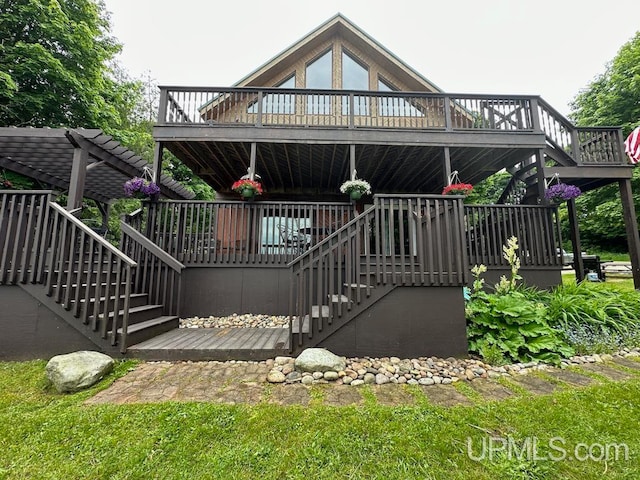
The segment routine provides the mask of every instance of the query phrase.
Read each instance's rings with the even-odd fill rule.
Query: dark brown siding
[[[290,273],[288,268],[263,268],[221,267],[209,268],[186,268],[183,272],[183,297],[181,317],[238,314],[246,313],[280,315],[286,315],[288,308]]]
[[[361,314],[319,345],[339,355],[350,356],[369,356],[373,357],[396,356],[403,358],[423,356],[463,356],[467,354],[466,325],[464,315],[464,301],[461,287],[422,288],[418,287],[399,287]]]
[[[101,350],[97,346],[36,300],[18,286],[0,286],[0,293],[0,330],[2,334],[0,338],[0,360],[24,360],[40,358],[47,359],[55,355],[81,350]]]

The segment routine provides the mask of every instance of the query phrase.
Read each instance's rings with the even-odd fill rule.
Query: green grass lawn
[[[373,396],[364,394],[366,405],[359,407],[327,407],[312,403],[310,407],[281,407],[265,404],[253,406],[231,406],[201,403],[176,403],[86,406],[83,401],[108,385],[134,364],[127,362],[119,364],[114,374],[89,391],[64,396],[49,392],[44,386],[44,361],[0,363],[0,478],[21,479],[275,479],[544,479],[636,479],[640,470],[640,429],[636,428],[640,417],[640,376],[624,383],[606,383],[588,388],[563,390],[551,396],[537,397],[525,394],[500,402],[481,402],[469,407],[440,408],[432,405],[416,390],[417,406],[387,407],[376,404]],[[511,440],[519,447],[536,440],[539,456],[560,455],[549,447],[550,438],[562,438],[565,451],[571,457],[578,444],[627,444],[631,458],[605,461],[566,459],[560,461],[536,460],[526,455],[496,455],[492,460],[475,461],[467,454],[469,438],[473,456],[479,456],[491,435]]]

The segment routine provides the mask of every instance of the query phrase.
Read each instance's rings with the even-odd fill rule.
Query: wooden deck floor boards
[[[196,329],[176,329],[135,345],[129,346],[128,353],[131,357],[158,360],[227,360],[231,359],[242,360],[261,360],[280,355],[288,355],[289,339],[289,330],[284,328],[200,328]]]

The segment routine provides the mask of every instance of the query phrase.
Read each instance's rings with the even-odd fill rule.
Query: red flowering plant
[[[231,188],[234,191],[241,194],[244,197],[251,197],[263,194],[263,188],[260,182],[254,180],[246,179],[241,179],[235,182],[234,182]]]
[[[473,188],[472,184],[462,183],[453,183],[443,188],[442,195],[461,195],[466,197],[472,192]]]

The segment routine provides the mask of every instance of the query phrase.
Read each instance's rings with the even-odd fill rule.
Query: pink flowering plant
[[[581,195],[581,190],[576,186],[563,183],[559,183],[549,186],[545,192],[545,198],[553,202],[563,202],[569,200],[574,199]]]
[[[473,190],[473,185],[466,183],[453,183],[443,188],[442,195],[457,195],[468,196]]]
[[[135,177],[124,183],[124,192],[127,197],[140,198],[142,199],[154,197],[160,193],[160,187],[155,182],[139,177]]]
[[[231,189],[236,192],[244,196],[250,197],[263,194],[264,191],[261,183],[257,181],[249,179],[240,179],[233,183]]]

